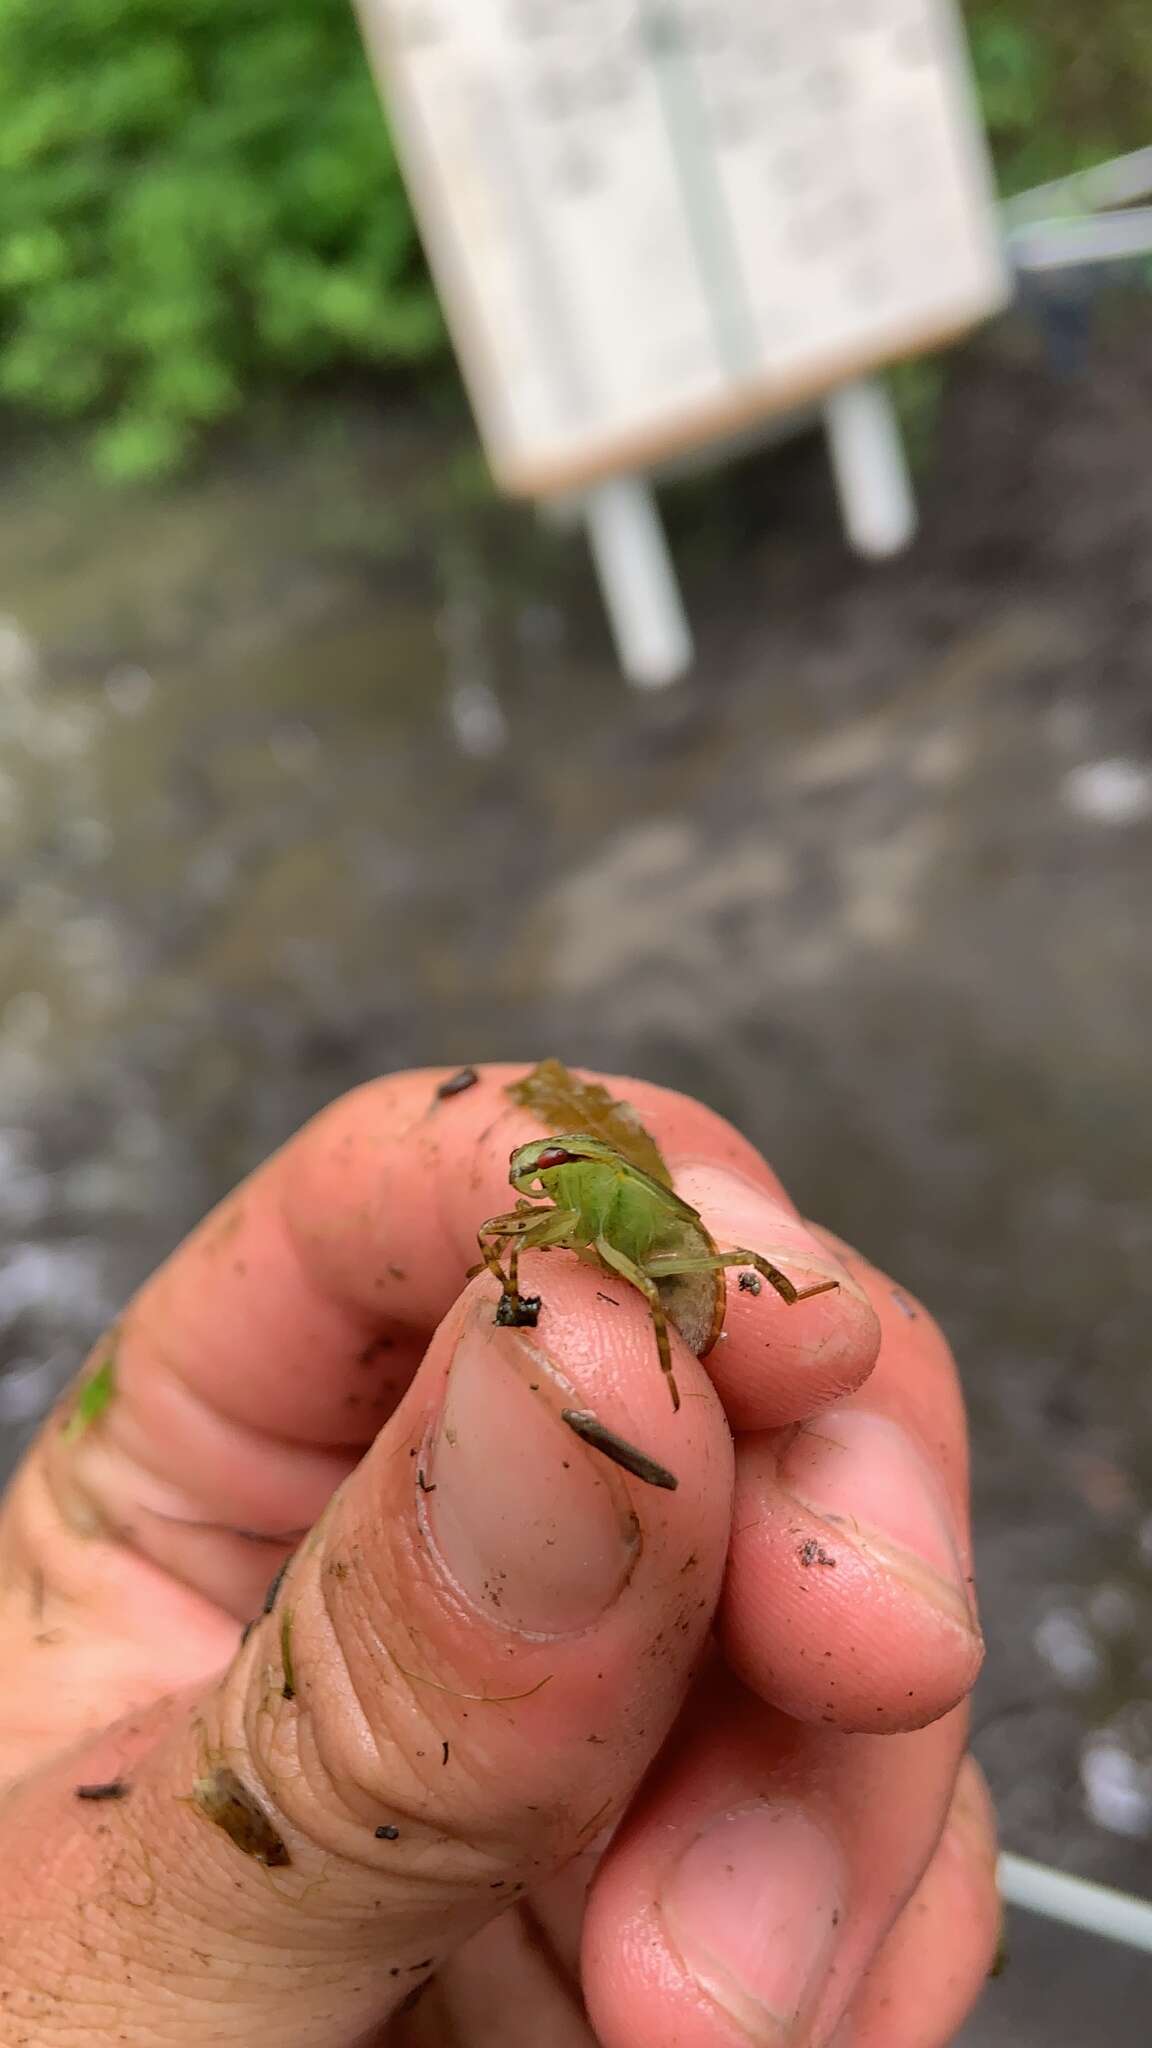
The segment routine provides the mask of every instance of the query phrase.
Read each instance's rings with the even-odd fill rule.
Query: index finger
[[[475,1258],[478,1224],[509,1204],[508,1153],[540,1128],[505,1092],[523,1068],[487,1067],[472,1086],[443,1096],[444,1070],[407,1072],[368,1084],[327,1108],[215,1211],[133,1300],[114,1338],[115,1398],[99,1428],[72,1447],[51,1438],[46,1454],[60,1466],[56,1490],[81,1487],[88,1502],[138,1549],[185,1581],[232,1605],[268,1575],[268,1547],[283,1549],[311,1524],[401,1399],[434,1329],[455,1299]],[[803,1227],[755,1148],[704,1106],[646,1083],[609,1080],[610,1090],[626,1096],[666,1150],[753,1181],[794,1231]],[[855,1362],[836,1347],[836,1387],[863,1379],[875,1353],[867,1325],[861,1325]],[[832,1293],[813,1304],[826,1331],[840,1297]],[[834,1272],[836,1259],[811,1241],[815,1259]],[[822,1397],[818,1372],[799,1404]]]

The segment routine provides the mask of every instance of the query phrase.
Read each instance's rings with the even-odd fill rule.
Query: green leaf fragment
[[[62,1434],[66,1442],[75,1443],[107,1412],[116,1392],[116,1353],[110,1350],[81,1388],[71,1411],[63,1426]]]
[[[656,1144],[629,1103],[614,1100],[602,1085],[580,1079],[555,1058],[548,1058],[505,1090],[512,1101],[532,1112],[554,1134],[582,1132],[612,1146],[626,1160],[667,1187],[672,1185],[670,1172]]]

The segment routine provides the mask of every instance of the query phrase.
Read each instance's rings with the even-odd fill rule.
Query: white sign
[[[1007,282],[981,132],[951,0],[356,0],[428,251],[496,476],[508,490],[542,496],[657,462],[678,447],[724,435],[769,412],[792,407],[883,361],[943,342],[993,311],[1007,298]]]

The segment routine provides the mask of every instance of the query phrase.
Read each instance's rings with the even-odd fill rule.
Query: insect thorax
[[[540,1175],[550,1197],[558,1207],[575,1211],[579,1219],[572,1233],[578,1242],[592,1244],[601,1236],[634,1260],[642,1261],[654,1246],[666,1242],[673,1224],[668,1205],[627,1170],[599,1161],[575,1161]]]

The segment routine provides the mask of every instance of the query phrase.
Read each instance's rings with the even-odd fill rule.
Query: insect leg
[[[502,1236],[489,1240],[480,1234],[478,1242],[482,1257],[481,1265],[470,1269],[469,1278],[485,1266],[498,1280],[503,1291],[510,1292],[510,1281],[501,1264],[497,1245],[502,1250],[508,1240]]]
[[[651,1259],[647,1270],[657,1279],[674,1276],[679,1273],[710,1271],[739,1266],[753,1268],[766,1279],[786,1304],[791,1305],[837,1288],[840,1282],[832,1278],[801,1290],[778,1268],[760,1254],[746,1249],[735,1248],[706,1255],[671,1255]]]
[[[783,1272],[760,1254],[736,1248],[716,1254],[722,1266],[750,1266],[763,1276],[786,1304],[791,1305],[839,1288],[837,1279],[830,1279],[799,1289]]]
[[[492,1218],[480,1227],[477,1239],[483,1263],[499,1281],[504,1295],[511,1299],[518,1295],[517,1276],[519,1253],[524,1250],[549,1248],[564,1241],[577,1219],[575,1211],[525,1205],[520,1211]],[[500,1262],[502,1254],[508,1256],[507,1273]],[[472,1277],[481,1267],[472,1268],[468,1277]]]
[[[518,1207],[517,1211],[495,1216],[481,1225],[477,1235],[477,1242],[482,1255],[481,1261],[468,1270],[467,1276],[470,1280],[486,1266],[500,1281],[503,1288],[508,1292],[508,1281],[499,1262],[500,1254],[513,1242],[519,1240],[530,1227],[534,1216],[542,1217],[551,1212]]]
[[[529,1226],[526,1218],[521,1228],[485,1235],[492,1225],[485,1225],[478,1237],[483,1264],[471,1270],[469,1277],[487,1267],[499,1283],[501,1292],[496,1306],[495,1323],[502,1327],[535,1327],[541,1305],[539,1297],[525,1298],[519,1293],[518,1276],[519,1253],[522,1238],[528,1235]],[[507,1256],[507,1270],[501,1265],[501,1253]]]
[[[673,1370],[667,1322],[658,1289],[646,1271],[603,1238],[595,1240],[595,1250],[607,1266],[624,1278],[646,1297],[653,1326],[660,1365],[668,1385],[674,1411],[680,1408],[680,1396]]]
[[[515,1205],[515,1215],[523,1220],[521,1232],[512,1238],[508,1248],[508,1271],[509,1291],[515,1295],[519,1296],[518,1275],[518,1266],[520,1250],[527,1230],[533,1228],[529,1219],[540,1219],[541,1211],[522,1197]]]
[[[518,1206],[517,1210],[493,1217],[479,1227],[478,1239],[482,1246],[485,1237],[501,1239],[519,1237],[523,1249],[549,1246],[566,1238],[577,1220],[577,1212],[569,1209],[558,1209],[548,1205],[525,1204]]]
[[[478,1237],[482,1239],[487,1236],[502,1237],[522,1233],[532,1226],[534,1219],[543,1220],[555,1213],[547,1206],[521,1205],[514,1211],[499,1214],[489,1219],[479,1227]]]

